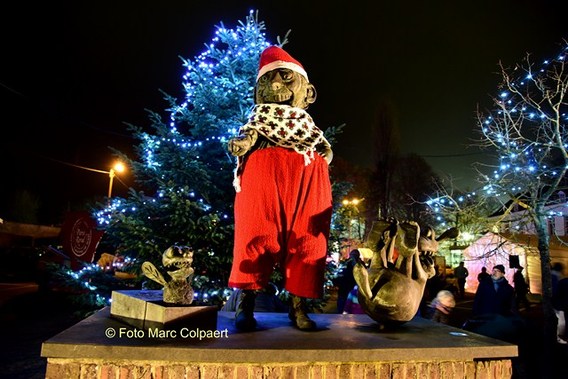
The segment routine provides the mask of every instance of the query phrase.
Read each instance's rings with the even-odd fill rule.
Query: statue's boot
[[[257,322],[254,317],[254,311],[256,295],[256,290],[242,290],[237,301],[237,307],[235,315],[235,325],[238,330],[245,331],[251,331],[255,329],[257,325]]]
[[[291,295],[291,301],[289,313],[289,317],[290,319],[298,329],[307,331],[316,329],[316,323],[308,317],[307,313],[307,308],[306,299],[304,298],[293,295]]]

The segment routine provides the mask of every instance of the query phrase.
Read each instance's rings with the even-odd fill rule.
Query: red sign
[[[62,225],[63,248],[64,252],[71,256],[72,260],[72,268],[75,269],[78,261],[92,263],[96,249],[104,233],[96,228],[96,222],[88,212],[71,212],[67,214],[63,227]]]

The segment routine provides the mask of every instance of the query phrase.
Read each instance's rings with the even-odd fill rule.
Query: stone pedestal
[[[512,377],[512,359],[518,355],[517,346],[417,317],[396,330],[387,332],[379,330],[376,322],[364,315],[317,314],[309,315],[318,325],[318,331],[304,332],[292,327],[286,313],[256,313],[259,329],[253,332],[242,333],[234,329],[234,312],[218,312],[217,330],[209,332],[190,328],[162,329],[168,333],[160,334],[130,326],[112,318],[107,307],[43,343],[41,355],[48,359],[46,379],[73,378],[81,379],[130,377],[137,378],[236,378],[242,379],[279,378],[467,378],[503,379]]]
[[[146,330],[151,329],[172,329],[182,327],[186,327],[199,328],[203,330],[216,330],[217,326],[217,316],[218,306],[175,305],[169,304],[163,302],[163,290],[125,290],[123,291],[113,291],[110,312],[111,316],[117,319],[137,328]]]

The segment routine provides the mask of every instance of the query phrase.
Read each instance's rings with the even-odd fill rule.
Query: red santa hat
[[[284,68],[294,71],[305,77],[309,82],[307,74],[300,62],[295,59],[289,54],[281,48],[277,46],[270,46],[261,53],[259,67],[259,71],[257,76],[257,80],[266,73],[275,69]]]

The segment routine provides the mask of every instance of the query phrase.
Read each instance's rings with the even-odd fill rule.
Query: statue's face
[[[292,70],[280,68],[268,72],[258,79],[255,91],[255,103],[258,104],[272,103],[288,105],[305,109],[315,101],[316,95],[315,88],[301,75]]]
[[[185,246],[172,246],[165,250],[162,256],[162,264],[167,268],[175,267],[177,268],[186,267],[191,265],[193,261],[193,251],[189,247]]]

